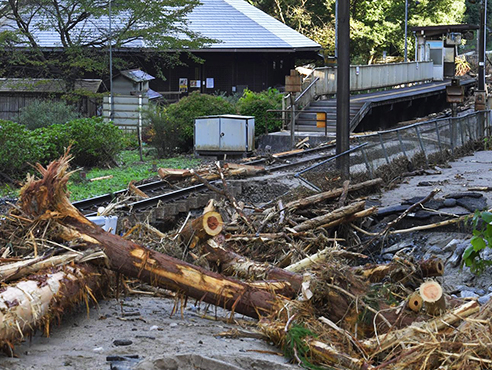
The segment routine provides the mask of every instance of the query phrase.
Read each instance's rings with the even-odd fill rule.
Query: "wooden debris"
[[[303,279],[302,275],[264,263],[260,263],[250,260],[231,251],[226,249],[215,241],[211,239],[202,245],[203,253],[211,263],[215,265],[218,264],[222,273],[229,276],[235,276],[249,280],[274,280],[286,282],[291,286],[292,291],[289,297],[294,297],[298,292],[301,286]]]
[[[258,166],[248,165],[233,163],[226,163],[224,166],[225,172],[224,170],[225,176],[253,176],[262,173],[267,172],[263,166]]]
[[[105,175],[107,176],[102,176],[89,179],[89,182],[93,182],[103,180],[109,179],[113,178],[113,175]]]
[[[186,178],[192,176],[191,171],[187,169],[182,169],[162,168],[158,168],[158,174],[162,180],[173,180]]]
[[[414,323],[411,325],[402,329],[390,332],[381,336],[362,341],[361,344],[368,353],[375,354],[400,345],[404,342],[408,340],[418,341],[419,333],[427,333],[431,334],[455,324],[479,311],[479,304],[475,300],[464,304],[456,308],[442,316],[429,321]]]
[[[285,206],[286,209],[292,210],[298,208],[302,208],[316,204],[325,201],[329,199],[333,199],[341,196],[344,190],[342,187],[338,189],[332,190],[314,195],[287,203]],[[358,191],[362,189],[382,185],[382,179],[380,178],[375,179],[352,185],[348,186],[348,192]]]
[[[74,290],[78,301],[90,296],[93,284],[100,282],[101,265],[94,264],[90,273],[73,273],[86,268],[83,257],[94,249],[104,259],[107,267],[139,283],[170,289],[180,295],[220,306],[235,312],[261,319],[258,325],[269,339],[288,350],[291,345],[291,358],[307,367],[306,360],[320,366],[348,369],[431,369],[434,364],[449,366],[451,360],[458,366],[473,361],[480,366],[489,366],[489,341],[482,333],[489,333],[492,304],[486,305],[480,314],[478,302],[471,301],[456,308],[456,302],[449,301],[455,308],[446,310],[444,294],[439,284],[425,278],[444,275],[444,262],[436,258],[420,261],[396,255],[391,262],[383,265],[351,266],[368,258],[354,247],[355,230],[362,230],[361,221],[375,212],[375,207],[365,209],[365,201],[350,201],[349,193],[381,184],[381,178],[351,185],[346,181],[341,188],[293,201],[278,200],[267,209],[243,206],[228,189],[227,176],[244,176],[264,171],[263,167],[229,164],[197,170],[159,170],[165,179],[198,180],[225,198],[218,202],[216,211],[213,201],[209,202],[202,215],[183,224],[182,230],[167,234],[143,223],[128,226],[124,238],[108,233],[90,223],[70,203],[66,195],[68,160],[67,156],[45,168],[37,166],[44,179],[30,179],[22,191],[18,207],[19,214],[10,218],[28,230],[25,238],[30,250],[28,258],[18,261],[10,246],[1,250],[0,281],[12,281],[35,271],[41,271],[42,279],[29,277],[26,281],[46,281],[48,274],[72,274],[76,279],[65,285],[66,276],[52,283],[61,289],[71,289],[62,298],[60,290],[49,293],[31,290],[44,288],[41,284],[18,282],[0,291],[0,343],[9,346],[36,327],[48,322],[55,313],[38,308],[46,301],[56,309],[66,307]],[[71,252],[54,256],[41,245],[38,232],[44,228],[48,237],[75,248]],[[150,245],[168,247],[168,243],[178,250],[175,255],[220,272],[196,266],[143,246]],[[390,230],[405,216],[406,212],[379,233],[365,233],[375,239],[395,233]],[[301,327],[308,333],[292,344],[293,331]],[[28,299],[42,299],[43,303],[29,303],[31,311],[25,310]],[[128,286],[130,294],[149,294]],[[208,182],[209,178],[220,178],[222,184]],[[414,210],[424,203],[425,199],[412,206]],[[337,241],[346,241],[346,248],[337,245]],[[48,273],[45,268],[53,265],[58,266]],[[180,249],[183,242],[192,248]],[[30,317],[20,321],[21,313]],[[225,227],[221,214],[229,224]],[[351,259],[350,267],[344,259]],[[24,284],[12,290],[16,284]]]
[[[130,193],[139,197],[144,198],[149,198],[149,196],[135,186],[134,181],[130,181],[129,186],[128,184],[128,189]]]
[[[313,229],[319,226],[333,221],[342,218],[346,217],[360,211],[364,209],[365,205],[365,201],[362,201],[343,207],[342,207],[324,215],[308,220],[298,225],[293,228],[296,232],[307,231],[305,230]]]
[[[8,286],[0,292],[0,343],[11,350],[13,356],[13,344],[19,341],[30,334],[37,328],[44,325],[45,334],[49,336],[50,320],[64,310],[81,301],[88,301],[93,298],[100,285],[100,274],[96,273],[93,267],[86,265],[80,265],[76,267],[66,266],[32,276],[13,285]]]

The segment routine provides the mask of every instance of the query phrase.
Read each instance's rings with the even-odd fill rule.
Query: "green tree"
[[[112,27],[109,31],[108,1],[94,0],[42,0],[22,1],[10,0],[3,3],[4,7],[0,10],[3,14],[3,23],[0,35],[0,46],[10,51],[0,56],[2,72],[11,76],[19,75],[35,77],[62,77],[67,81],[69,90],[73,85],[74,81],[85,72],[92,72],[100,75],[108,70],[107,51],[110,42],[115,49],[124,48],[138,43],[142,48],[156,52],[175,50],[195,49],[212,40],[203,37],[187,28],[186,15],[199,5],[199,0],[120,0],[111,2],[112,12]],[[53,32],[59,40],[61,49],[53,52],[47,51],[36,36],[41,32]],[[115,60],[115,66],[122,61]]]
[[[350,43],[352,63],[371,63],[385,51],[395,55],[403,56],[405,26],[405,0],[350,0],[351,22],[351,38]],[[326,54],[333,55],[335,51],[335,0],[313,0],[309,1],[281,0],[248,0],[254,5],[286,24],[311,38],[323,46]],[[410,27],[443,24],[454,24],[463,22],[466,8],[465,0],[408,0],[408,45],[409,55],[413,55],[413,37],[410,31]]]

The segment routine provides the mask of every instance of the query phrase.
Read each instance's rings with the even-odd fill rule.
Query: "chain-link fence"
[[[491,111],[479,111],[456,117],[440,118],[372,134],[358,136],[351,141],[353,147],[346,152],[298,172],[295,176],[319,191],[330,188],[330,184],[340,178],[339,173],[336,167],[337,158],[342,155],[349,155],[350,177],[355,180],[367,179],[377,177],[394,178],[404,172],[409,172],[416,168],[442,162],[456,155],[470,144],[483,139],[491,135]]]

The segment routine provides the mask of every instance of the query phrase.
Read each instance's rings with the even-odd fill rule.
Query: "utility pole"
[[[337,115],[336,138],[336,155],[341,154],[349,149],[349,145],[350,133],[349,129],[350,121],[350,50],[349,46],[350,40],[350,22],[349,1],[341,1],[338,6],[338,12],[337,16],[338,26],[338,36],[337,53],[338,57],[337,64]],[[344,155],[337,158],[337,167],[340,171],[343,178],[348,180],[350,165],[348,155]]]
[[[112,41],[112,0],[109,0],[108,10],[109,22],[109,67],[110,89],[110,120],[113,121],[114,119],[114,106],[113,83],[113,74],[112,67],[113,69]]]
[[[480,19],[479,42],[479,59],[478,82],[478,90],[485,91],[485,61],[486,39],[486,18],[487,4],[487,0],[482,0],[481,8],[480,13]]]
[[[404,44],[404,62],[406,62],[408,61],[407,57],[408,45],[407,37],[408,23],[408,0],[405,0],[405,17]]]
[[[485,82],[485,59],[486,47],[486,24],[487,4],[487,0],[482,0],[480,8],[480,25],[479,30],[478,53],[478,88],[475,94],[475,110],[485,110],[487,97]]]

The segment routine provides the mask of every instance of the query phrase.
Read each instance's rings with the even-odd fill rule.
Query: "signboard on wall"
[[[214,78],[206,78],[206,88],[214,88]]]
[[[179,92],[188,92],[188,79],[186,78],[179,78]]]
[[[200,88],[201,86],[201,80],[190,80],[190,88]]]

